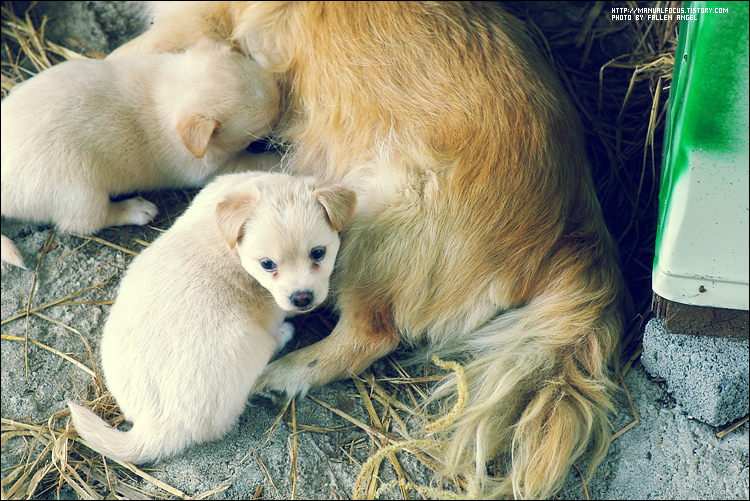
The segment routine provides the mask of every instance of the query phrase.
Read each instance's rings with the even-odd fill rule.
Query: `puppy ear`
[[[256,189],[252,192],[233,193],[224,200],[218,203],[216,209],[217,224],[223,237],[230,247],[233,249],[242,236],[243,227],[248,218],[252,215],[255,206],[260,196]]]
[[[334,230],[338,232],[342,230],[349,221],[353,215],[356,204],[356,196],[355,192],[341,185],[334,185],[316,189],[313,194],[322,205],[326,212],[329,221]]]
[[[199,115],[186,115],[177,123],[176,132],[183,145],[197,158],[202,158],[205,154],[210,140],[213,134],[222,125],[219,121]]]

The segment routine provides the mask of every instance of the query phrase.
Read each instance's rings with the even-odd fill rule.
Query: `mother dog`
[[[340,320],[329,337],[271,363],[256,385],[255,392],[289,397],[361,371],[405,342],[414,343],[426,338],[437,353],[465,361],[469,401],[445,435],[445,473],[470,472],[472,484],[489,497],[547,498],[561,486],[572,463],[592,447],[592,469],[606,454],[610,433],[606,415],[614,387],[611,369],[616,363],[626,294],[617,262],[615,246],[604,223],[587,164],[580,123],[566,95],[519,22],[495,5],[435,2],[382,3],[378,2],[175,2],[156,6],[153,29],[116,51],[113,56],[181,50],[203,36],[234,40],[278,76],[283,96],[283,113],[278,135],[291,146],[287,162],[296,172],[318,176],[327,182],[343,181],[356,191],[359,202],[355,216],[343,232],[335,288]],[[503,474],[489,477],[486,463],[494,458]],[[441,389],[448,395],[455,382],[450,376]]]

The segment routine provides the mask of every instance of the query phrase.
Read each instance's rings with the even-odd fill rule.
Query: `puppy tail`
[[[610,276],[600,268],[570,278],[566,287],[564,277],[524,306],[503,313],[475,331],[461,350],[471,355],[464,368],[468,390],[468,402],[448,427],[436,433],[442,434],[438,443],[443,444],[444,474],[468,473],[473,492],[480,496],[499,499],[511,494],[518,499],[548,499],[561,487],[573,463],[593,447],[588,473],[592,473],[605,456],[609,445],[611,428],[606,414],[612,410],[611,397],[616,390],[608,364],[617,365],[622,321],[623,290],[619,271],[614,269]],[[437,389],[430,400],[456,393],[456,377],[452,373]],[[459,351],[449,350],[441,356],[459,356]],[[489,466],[494,466],[494,474],[488,475]]]
[[[135,422],[133,428],[126,432],[121,431],[111,427],[92,411],[68,400],[67,402],[75,429],[89,447],[98,452],[113,459],[123,462],[140,463],[156,460],[168,455],[169,451],[160,450],[159,444],[146,442],[142,428]]]
[[[23,261],[23,258],[12,240],[5,236],[0,236],[0,258],[4,261],[12,265],[25,269],[27,269]]]

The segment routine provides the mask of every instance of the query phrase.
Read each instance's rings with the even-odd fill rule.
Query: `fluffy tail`
[[[20,268],[27,269],[24,263],[21,255],[14,243],[10,239],[5,236],[0,236],[0,257],[2,260]]]
[[[156,428],[152,427],[148,430],[144,430],[140,423],[134,423],[133,428],[126,432],[121,431],[111,427],[92,411],[67,400],[75,429],[78,433],[92,449],[113,459],[137,464],[160,459],[183,448],[187,444],[174,442],[169,436],[164,436],[168,433],[166,429],[155,432]]]
[[[523,307],[503,313],[476,331],[461,349],[472,354],[465,367],[469,397],[465,407],[448,428],[441,432],[446,475],[470,472],[473,492],[493,498],[504,497],[512,493],[515,498],[548,498],[561,487],[574,461],[593,447],[589,468],[590,475],[606,454],[611,432],[606,413],[612,409],[610,398],[617,387],[611,380],[610,363],[616,367],[622,323],[622,285],[619,276],[595,277],[599,269],[577,277],[565,286],[565,277]],[[432,396],[438,398],[455,393],[455,376],[450,374]],[[494,460],[495,474],[487,475],[488,463]],[[455,351],[440,356],[459,356]]]

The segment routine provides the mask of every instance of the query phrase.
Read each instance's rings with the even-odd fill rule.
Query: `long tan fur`
[[[292,146],[287,161],[296,171],[347,184],[357,192],[357,212],[344,230],[335,280],[339,322],[330,337],[271,363],[254,387],[257,392],[288,397],[360,371],[404,342],[428,339],[435,352],[466,361],[469,403],[441,438],[445,444],[444,473],[467,472],[487,497],[549,498],[561,485],[573,461],[593,446],[591,472],[607,451],[610,429],[606,416],[613,388],[610,371],[616,363],[625,294],[614,245],[604,223],[588,169],[579,121],[563,90],[518,21],[496,6],[446,2],[216,2],[159,11],[153,29],[117,51],[121,54],[163,50],[169,40],[187,42],[198,17],[205,24],[232,27],[230,35],[262,65],[276,71],[283,91],[282,118],[277,134]],[[487,476],[486,463],[499,460],[501,476]],[[455,384],[449,376],[436,396],[451,394]],[[203,27],[195,35],[220,29]]]

